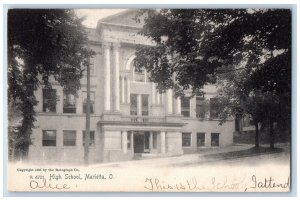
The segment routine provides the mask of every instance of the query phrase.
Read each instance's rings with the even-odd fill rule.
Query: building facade
[[[89,29],[90,48],[97,53],[91,60],[91,107],[89,159],[90,163],[97,163],[113,161],[129,160],[139,157],[157,157],[177,155],[196,152],[200,149],[229,146],[233,144],[234,120],[229,120],[221,126],[214,105],[214,100],[217,90],[215,86],[205,86],[203,91],[207,92],[204,97],[198,97],[188,98],[189,91],[186,98],[175,98],[171,89],[161,95],[157,90],[155,83],[149,82],[147,72],[134,70],[133,62],[135,55],[135,49],[137,45],[154,45],[151,41],[137,34],[143,25],[136,23],[133,19],[136,13],[131,10],[105,18],[99,21],[96,29]],[[70,94],[64,94],[62,89],[56,81],[52,78],[52,89],[41,87],[36,91],[36,96],[39,102],[35,109],[37,116],[36,126],[31,137],[33,142],[29,150],[29,160],[48,163],[83,163],[84,152],[86,97],[86,76],[83,76],[77,98]]]

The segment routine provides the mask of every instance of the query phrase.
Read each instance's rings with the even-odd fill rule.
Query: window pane
[[[95,92],[90,92],[90,112],[92,115],[95,111]],[[87,92],[85,91],[82,92],[83,100],[83,113],[86,113],[87,99]]]
[[[205,133],[197,133],[197,145],[198,147],[205,146]]]
[[[182,146],[187,147],[191,146],[191,133],[182,133]]]
[[[76,99],[74,95],[72,94],[64,94],[63,107],[63,113],[76,113]]]
[[[66,146],[75,146],[76,144],[76,131],[63,131],[63,145]]]
[[[42,146],[56,146],[56,131],[52,130],[44,130],[43,133]]]
[[[90,135],[89,146],[94,146],[95,144],[95,140],[94,131],[90,131]],[[83,147],[85,144],[85,131],[83,131]]]
[[[210,118],[214,119],[215,118],[219,118],[219,112],[218,99],[216,98],[211,98],[210,101]]]
[[[43,89],[43,112],[56,112],[56,90],[54,89]]]
[[[219,133],[211,133],[211,146],[219,146]]]
[[[181,114],[186,117],[189,117],[190,115],[190,99],[187,97],[183,97],[185,98],[181,98]]]

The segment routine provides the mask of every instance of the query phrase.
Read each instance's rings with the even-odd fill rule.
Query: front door
[[[134,135],[134,153],[144,153],[144,134],[136,133]]]

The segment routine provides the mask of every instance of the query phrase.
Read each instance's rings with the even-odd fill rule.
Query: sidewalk
[[[239,158],[250,158],[250,157],[254,158],[257,156],[270,156],[270,154],[274,154],[284,152],[289,148],[285,145],[277,145],[277,147],[284,147],[284,149],[280,148],[274,149],[276,150],[271,151],[267,148],[265,148],[269,145],[262,146],[260,150],[254,150],[254,145],[245,144],[235,145],[230,147],[218,148],[214,148],[204,149],[197,153],[191,154],[187,154],[180,156],[156,158],[137,160],[107,163],[101,164],[96,164],[91,166],[95,168],[106,167],[135,167],[139,166],[148,167],[177,167],[184,166],[203,165],[208,163],[221,161],[228,160],[232,161],[233,160],[239,160]]]
[[[209,156],[216,156],[220,154],[229,153],[247,150],[252,148],[254,146],[252,145],[244,144],[242,145],[234,145],[230,147],[214,148],[204,149],[197,153],[191,154],[187,154],[180,156],[179,156],[156,158],[137,160],[125,161],[108,163],[98,164],[92,165],[93,168],[108,167],[133,167],[142,166],[151,167],[155,167],[160,166],[158,167],[179,166],[186,165],[204,162],[214,161],[217,159]]]

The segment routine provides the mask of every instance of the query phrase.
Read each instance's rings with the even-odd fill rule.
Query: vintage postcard
[[[292,10],[284,8],[190,9],[8,9],[7,15],[8,89],[8,190],[12,192],[291,192],[291,173],[291,51]]]

